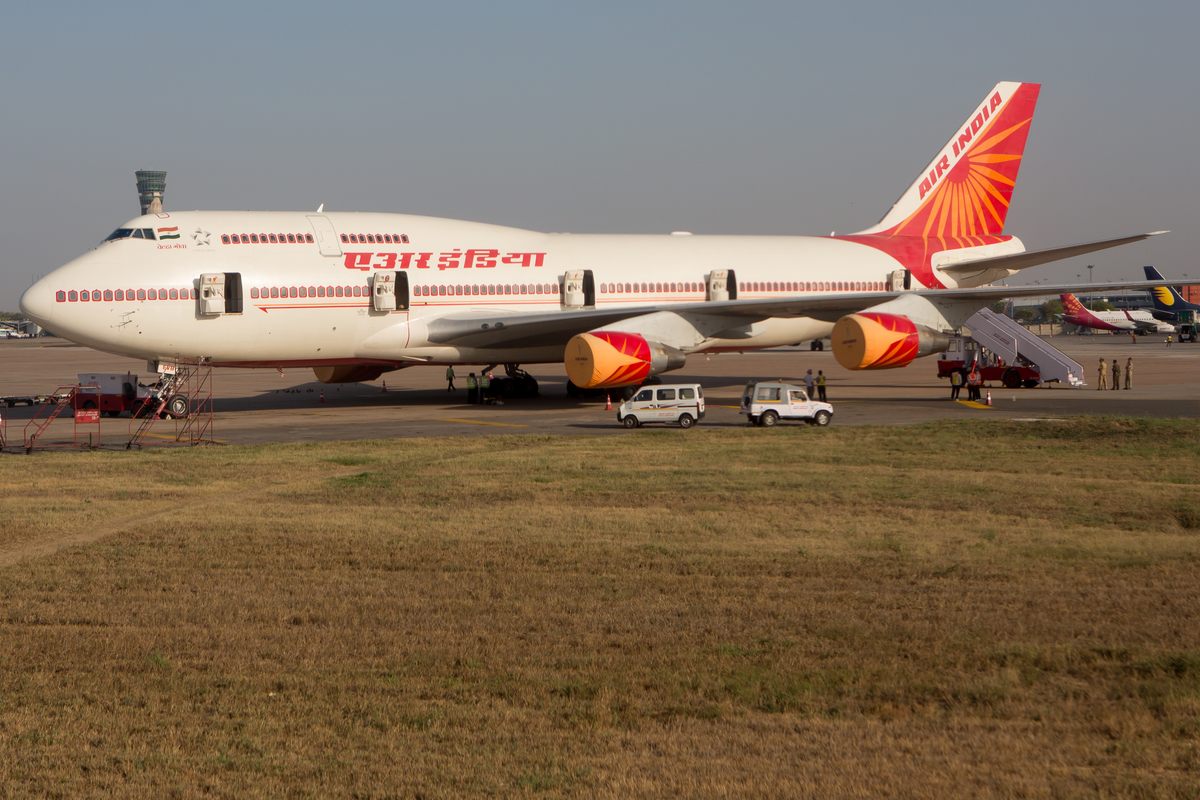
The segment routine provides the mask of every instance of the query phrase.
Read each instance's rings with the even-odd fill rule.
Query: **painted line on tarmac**
[[[444,421],[465,424],[487,426],[513,428],[526,428],[530,426],[524,424],[508,423],[460,418],[445,418]]]
[[[182,440],[173,435],[161,434],[148,432],[142,434],[142,438],[151,438],[182,443],[189,442],[186,439]],[[227,444],[226,441],[215,439],[206,439],[205,442],[210,441],[217,444]]]
[[[993,407],[977,401],[958,399],[960,400],[955,401],[959,404],[970,408],[982,410],[989,410]]]

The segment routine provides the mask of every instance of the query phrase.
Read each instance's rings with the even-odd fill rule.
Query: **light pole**
[[[1088,264],[1087,268],[1089,275],[1089,284],[1093,282],[1092,278],[1093,274],[1094,265]]]

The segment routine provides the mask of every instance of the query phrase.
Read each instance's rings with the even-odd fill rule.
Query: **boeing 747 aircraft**
[[[828,236],[596,235],[554,234],[455,220],[387,213],[193,212],[151,214],[123,223],[99,246],[39,280],[21,299],[23,313],[56,334],[102,351],[159,361],[243,367],[310,367],[325,382],[363,381],[413,365],[563,363],[573,384],[590,388],[625,386],[682,366],[691,354],[766,348],[830,336],[837,361],[849,369],[890,369],[945,349],[950,334],[974,312],[1001,299],[1077,290],[1077,286],[995,287],[988,284],[1032,266],[1145,239],[1152,232],[1032,252],[1003,230],[1040,88],[1038,84],[1002,82],[989,91],[878,224],[854,234]],[[1093,291],[1147,284],[1091,284]]]

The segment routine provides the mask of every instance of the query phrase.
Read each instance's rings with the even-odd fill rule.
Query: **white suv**
[[[699,384],[680,384],[642,387],[632,398],[621,403],[617,411],[617,420],[629,429],[653,422],[678,423],[681,428],[689,428],[705,416],[705,404],[702,388]]]
[[[772,428],[781,419],[797,419],[819,426],[829,425],[834,409],[829,403],[810,400],[805,389],[799,386],[777,382],[749,382],[744,389],[740,413],[747,415],[751,424]]]

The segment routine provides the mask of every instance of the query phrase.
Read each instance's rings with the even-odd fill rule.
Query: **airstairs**
[[[1084,386],[1084,368],[1065,354],[1008,317],[988,309],[982,309],[966,320],[965,325],[975,340],[1010,364],[1017,363],[1018,356],[1039,368],[1042,382],[1056,381],[1073,387]]]

